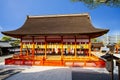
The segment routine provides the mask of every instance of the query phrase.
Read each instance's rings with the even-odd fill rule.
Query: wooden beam
[[[63,46],[63,36],[61,36],[61,50],[62,48],[61,52],[62,50],[61,54],[61,58],[63,61],[63,51],[64,53]]]
[[[22,51],[23,47],[22,37],[21,36],[20,47],[20,55],[22,55]]]
[[[26,46],[27,52],[26,50],[27,59],[29,56],[29,51],[30,53],[28,46]]]
[[[45,60],[47,57],[47,40],[46,39],[47,37],[45,35]]]
[[[91,41],[89,37],[89,57],[91,57]]]
[[[35,47],[34,36],[32,38],[32,55],[34,58],[35,51]]]
[[[76,36],[75,37],[75,57],[77,57],[77,47]]]

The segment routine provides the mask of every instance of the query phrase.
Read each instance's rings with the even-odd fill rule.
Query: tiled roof
[[[17,29],[12,31],[8,31],[2,32],[4,34],[9,36],[16,37],[20,38],[21,36],[32,35],[30,36],[37,35],[43,35],[41,36],[50,35],[88,35],[92,38],[100,36],[108,32],[110,30],[106,29],[102,29],[96,28],[91,24],[90,17],[89,15],[85,13],[86,14],[75,14],[59,15],[55,15],[39,16],[27,16],[27,19],[23,26],[21,26],[21,27]]]
[[[0,41],[0,47],[12,47],[9,42],[4,41]]]

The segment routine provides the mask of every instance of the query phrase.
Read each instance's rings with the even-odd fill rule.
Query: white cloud
[[[2,26],[0,24],[0,31],[3,30]]]

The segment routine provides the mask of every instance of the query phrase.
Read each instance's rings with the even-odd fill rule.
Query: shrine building
[[[96,28],[92,25],[91,20],[91,19],[88,13],[84,13],[82,14],[74,14],[56,15],[36,16],[27,16],[27,18],[24,24],[19,28],[15,30],[10,31],[6,31],[2,32],[2,34],[16,38],[20,39],[20,50],[19,54],[14,54],[13,57],[5,59],[5,64],[25,65],[29,65],[48,66],[85,66],[100,67],[105,66],[105,62],[103,60],[92,54],[91,49],[91,39],[94,38],[101,36],[105,34],[110,30],[108,29],[104,29]]]

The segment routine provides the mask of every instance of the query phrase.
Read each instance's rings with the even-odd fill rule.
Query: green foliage
[[[8,41],[12,43],[10,43],[13,47],[18,46],[19,46],[20,42],[20,40],[16,39],[18,40],[12,40],[12,38],[8,36],[3,36],[1,40],[4,41]]]
[[[120,0],[70,0],[73,2],[81,2],[85,3],[86,6],[90,8],[97,8],[99,6],[103,5],[111,7],[120,7]]]
[[[1,40],[4,41],[10,41],[12,38],[8,36],[3,36]]]
[[[120,45],[120,40],[116,43]]]
[[[14,47],[19,46],[20,42],[20,40],[16,39],[18,40],[16,40],[11,43],[10,44]]]
[[[94,43],[99,42],[103,42],[98,38],[94,38],[90,40],[92,41],[90,42]]]

